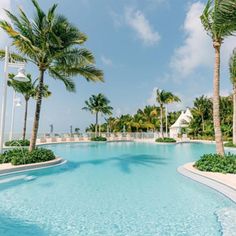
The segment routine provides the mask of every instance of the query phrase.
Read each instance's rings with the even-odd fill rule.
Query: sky
[[[49,125],[53,123],[55,132],[69,132],[70,125],[83,129],[95,120],[94,116],[87,112],[82,110],[84,103],[92,94],[103,93],[108,97],[114,109],[114,117],[126,113],[134,114],[138,108],[142,108],[146,105],[155,105],[155,92],[157,88],[168,90],[179,96],[183,102],[169,106],[169,110],[180,110],[192,105],[193,99],[203,94],[211,97],[212,87],[214,56],[211,40],[202,27],[199,17],[206,3],[205,0],[198,1],[188,0],[69,0],[37,0],[45,11],[54,3],[58,3],[58,13],[65,15],[69,20],[88,36],[88,40],[84,46],[94,52],[97,67],[103,70],[105,75],[105,83],[96,83],[88,82],[79,76],[74,78],[77,89],[76,93],[70,93],[66,91],[62,83],[53,79],[46,75],[46,81],[52,93],[50,98],[43,100],[40,124],[40,132],[49,132]],[[221,94],[226,95],[231,93],[231,85],[229,80],[228,63],[230,55],[236,44],[236,38],[231,37],[225,40],[222,47]],[[9,9],[16,13],[18,7],[23,8],[31,18],[32,14],[32,5],[30,0],[0,0],[0,18],[6,18],[2,8]],[[23,124],[23,118],[24,106],[16,109],[14,132],[21,132]],[[12,91],[9,87],[8,92],[7,121],[7,130],[9,130],[12,105]],[[35,101],[30,101],[28,131],[31,132],[35,106]],[[4,48],[10,42],[6,35],[0,31],[0,47]],[[27,65],[27,72],[32,74],[36,78],[38,74],[37,69],[31,65]],[[3,79],[3,63],[0,63],[0,72]]]

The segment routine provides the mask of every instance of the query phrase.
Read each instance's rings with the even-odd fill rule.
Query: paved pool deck
[[[177,169],[179,173],[191,179],[201,183],[216,190],[224,195],[236,203],[236,174],[226,174],[209,172],[201,171],[197,170],[193,165],[194,165],[193,161],[192,163],[188,163],[182,166]]]

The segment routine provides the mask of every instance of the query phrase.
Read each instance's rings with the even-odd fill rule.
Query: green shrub
[[[235,146],[232,141],[230,141],[224,144],[225,147],[232,147],[236,148],[236,144]]]
[[[29,146],[30,145],[30,141],[28,140],[10,140],[12,141],[7,141],[5,144],[5,146]]]
[[[4,152],[4,153],[0,155],[0,163],[7,163],[11,162],[14,165],[18,165],[35,163],[49,161],[55,159],[55,157],[54,153],[50,150],[43,148],[37,148],[31,152],[28,151],[28,149],[22,148],[18,148],[16,149],[8,150]]]
[[[166,138],[158,138],[155,140],[156,142],[165,143],[175,143],[176,141],[176,140],[172,138],[168,138],[164,137]]]
[[[106,141],[108,140],[104,137],[100,136],[96,137],[91,138],[91,141]]]
[[[206,154],[201,157],[201,159],[196,162],[194,166],[198,169],[202,171],[216,172],[227,173],[231,173],[236,174],[236,156],[235,154],[231,154],[229,153],[228,155],[222,156],[218,154]]]

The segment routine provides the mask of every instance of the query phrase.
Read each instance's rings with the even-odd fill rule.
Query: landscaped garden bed
[[[18,148],[16,149],[8,150],[4,152],[4,153],[0,155],[0,164],[9,163],[10,163],[13,165],[20,165],[36,163],[44,162],[48,161],[53,160],[56,158],[53,152],[50,150],[43,148],[37,148],[35,149],[31,152],[29,152],[29,150],[25,148]]]
[[[172,138],[157,138],[155,141],[159,143],[176,143],[176,140]]]
[[[236,148],[236,145],[232,143],[234,142],[231,141],[224,144],[225,147],[231,147]]]
[[[29,146],[30,145],[30,141],[28,140],[13,140],[5,142],[5,146],[16,146],[14,147],[19,146]]]
[[[97,137],[95,137],[91,138],[91,141],[104,141],[102,142],[107,141],[107,138],[99,136]]]
[[[236,155],[234,154],[230,154],[230,153],[223,156],[222,156],[218,154],[206,154],[201,157],[194,165],[198,170],[203,171],[214,172],[227,173],[236,174]]]

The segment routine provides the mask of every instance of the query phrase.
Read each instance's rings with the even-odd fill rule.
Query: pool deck
[[[224,195],[236,203],[236,174],[227,174],[208,172],[200,171],[193,167],[193,161],[192,163],[188,163],[178,168],[178,172],[187,177],[191,179],[201,183],[216,190]]]
[[[56,159],[50,161],[38,163],[29,164],[23,165],[19,165],[15,166],[10,163],[2,164],[0,164],[0,176],[6,175],[9,174],[21,172],[28,171],[32,170],[39,169],[47,168],[59,165],[64,163],[66,161],[61,158],[57,157]]]

